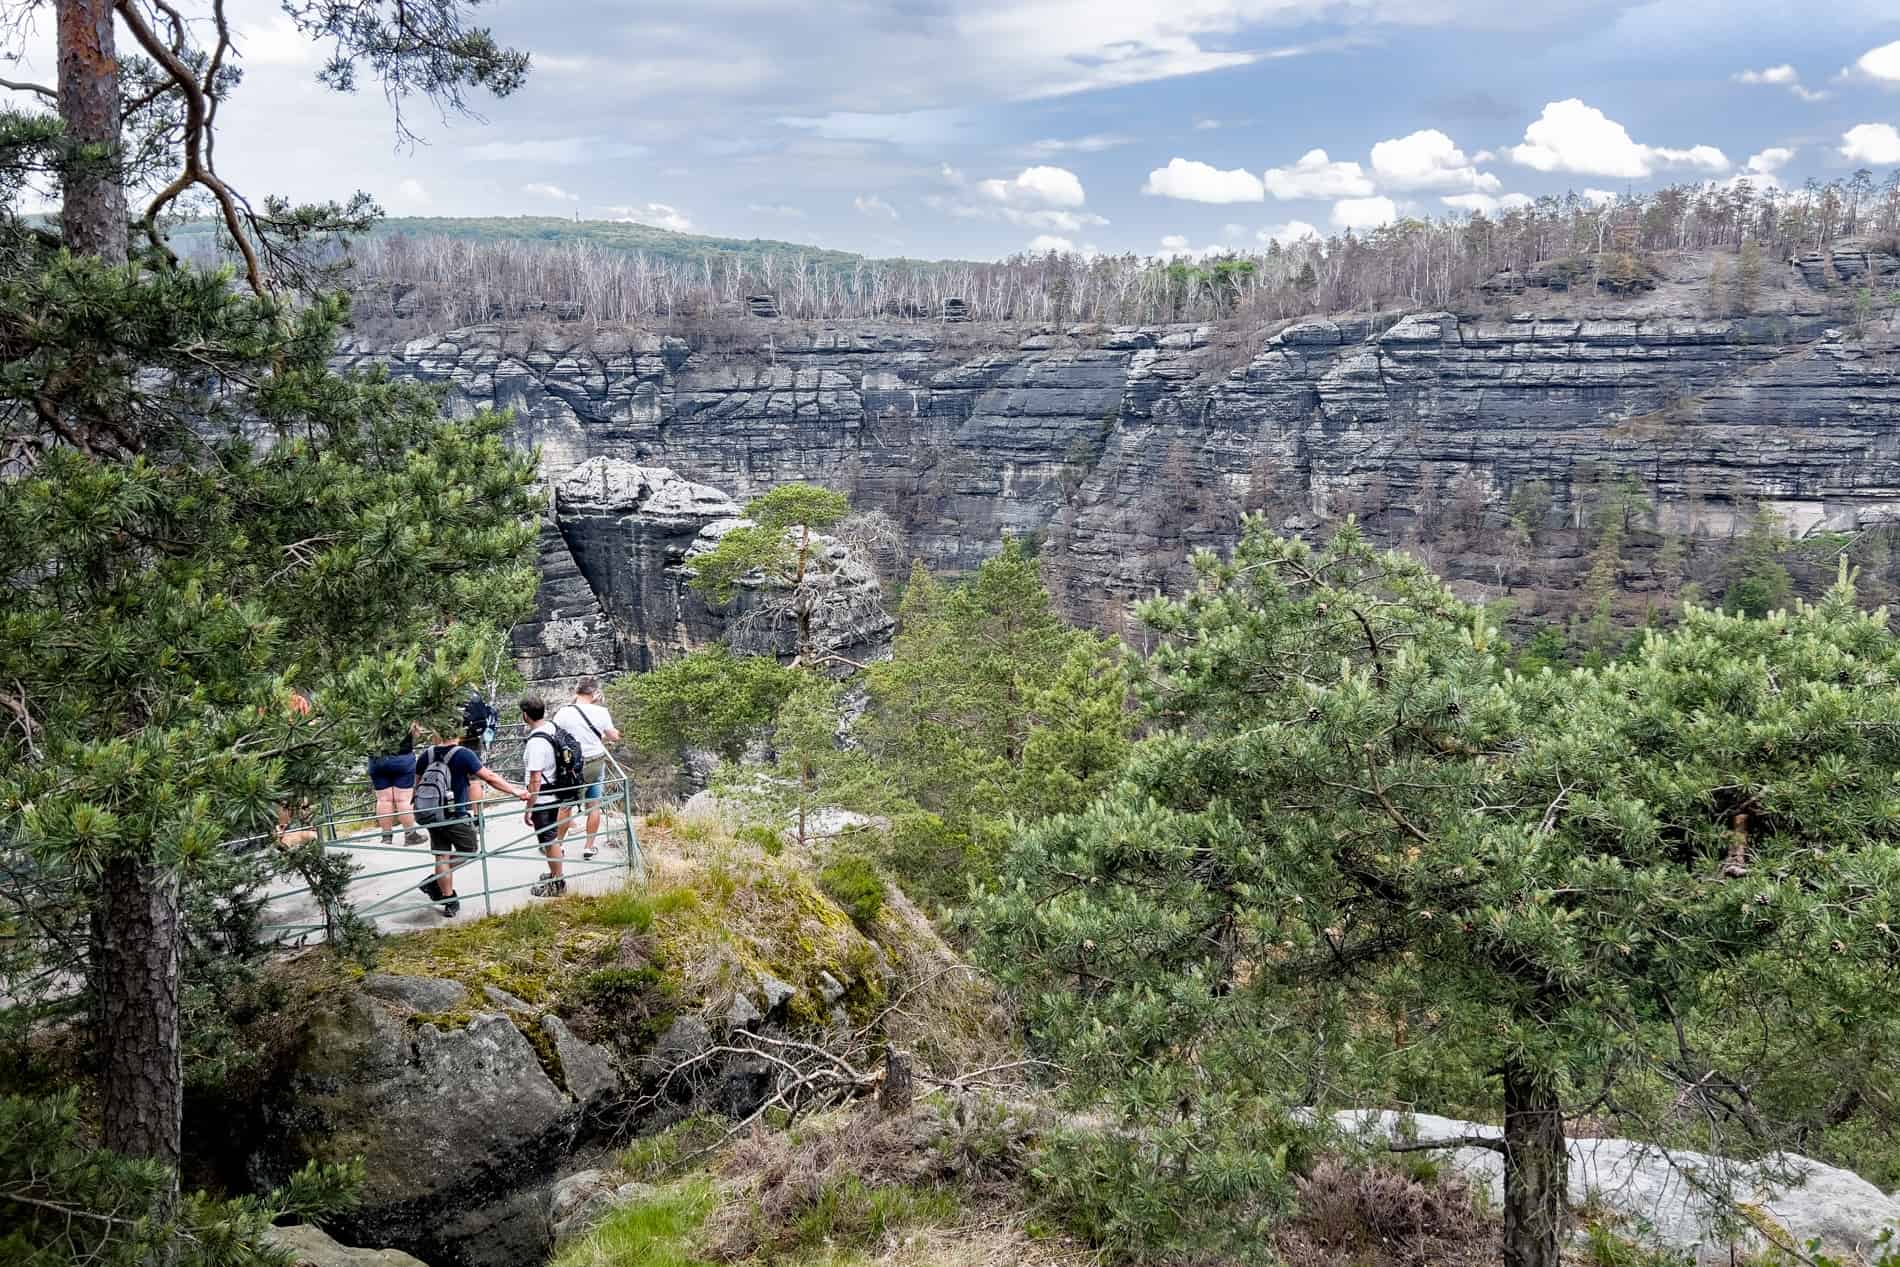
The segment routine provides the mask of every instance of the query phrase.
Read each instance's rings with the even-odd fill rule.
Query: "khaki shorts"
[[[604,756],[588,759],[583,764],[582,780],[583,786],[581,799],[589,808],[598,806],[603,796],[603,778],[607,760]]]

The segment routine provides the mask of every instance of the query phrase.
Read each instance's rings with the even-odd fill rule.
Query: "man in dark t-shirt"
[[[449,766],[454,814],[445,822],[427,827],[435,860],[434,875],[417,887],[436,904],[443,918],[452,918],[460,911],[453,880],[454,854],[476,854],[480,848],[480,834],[470,806],[470,783],[476,779],[509,796],[525,800],[529,793],[487,767],[480,756],[481,735],[470,735],[456,742],[432,746],[417,755],[417,777],[430,762],[443,761]]]

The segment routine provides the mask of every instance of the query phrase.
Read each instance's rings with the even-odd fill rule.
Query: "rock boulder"
[[[266,1234],[266,1242],[289,1255],[293,1267],[429,1267],[426,1263],[408,1254],[392,1249],[375,1250],[349,1247],[340,1244],[314,1225],[302,1224],[296,1226],[272,1228]]]
[[[1885,1230],[1900,1238],[1900,1204],[1854,1173],[1789,1153],[1755,1164],[1621,1139],[1593,1138],[1569,1141],[1568,1194],[1573,1208],[1595,1202],[1623,1217],[1625,1235],[1693,1258],[1704,1267],[1725,1267],[1735,1261],[1732,1251],[1753,1255],[1769,1248],[1764,1234],[1751,1228],[1737,1240],[1723,1233],[1723,1217],[1741,1208],[1753,1215],[1743,1222],[1773,1226],[1800,1247],[1817,1238],[1826,1250],[1854,1261],[1876,1244]],[[1406,1121],[1390,1111],[1346,1111],[1334,1119],[1348,1133],[1426,1141],[1461,1136],[1500,1137],[1495,1127],[1421,1114]],[[1467,1147],[1448,1151],[1451,1165],[1501,1203],[1503,1192],[1503,1158],[1492,1150]]]
[[[313,1013],[262,1106],[248,1169],[260,1188],[281,1182],[308,1159],[332,1162],[362,1156],[367,1178],[360,1206],[338,1222],[339,1231],[355,1243],[396,1246],[440,1267],[503,1267],[538,1259],[546,1244],[546,1226],[537,1209],[519,1206],[519,1193],[545,1181],[572,1146],[580,1123],[580,1108],[552,1081],[529,1039],[503,1014],[482,1012],[458,1028],[418,1022],[410,1000],[441,1001],[451,996],[414,977],[378,983],[383,993],[405,997],[393,1003],[368,993],[346,992]],[[481,1236],[464,1236],[458,1229],[472,1221],[481,1225]]]

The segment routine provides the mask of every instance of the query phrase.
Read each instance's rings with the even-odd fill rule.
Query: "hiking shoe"
[[[419,829],[411,829],[406,832],[404,838],[405,844],[411,846],[418,846],[427,844],[429,840],[427,833]]]
[[[596,855],[596,849],[591,848],[585,848],[582,855],[583,861],[590,861],[594,859]]]
[[[540,897],[560,896],[565,894],[566,890],[565,878],[555,878],[546,874],[530,888],[531,896]]]
[[[443,896],[440,891],[438,878],[432,875],[426,880],[415,887],[432,902],[443,902]]]
[[[443,918],[454,918],[459,912],[461,905],[458,899],[452,896],[445,901],[441,902],[437,909]]]
[[[380,846],[386,848],[392,846],[392,833],[388,832],[381,832],[379,839]]]

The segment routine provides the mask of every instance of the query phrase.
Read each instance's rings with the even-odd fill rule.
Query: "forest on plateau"
[[[476,233],[457,223],[418,220],[335,247],[326,257],[357,296],[360,319],[414,331],[448,329],[527,311],[561,312],[601,325],[740,315],[752,296],[769,296],[776,316],[796,320],[965,319],[976,322],[1145,324],[1231,320],[1257,325],[1313,313],[1468,307],[1490,293],[1515,294],[1540,265],[1561,264],[1560,286],[1613,297],[1637,293],[1656,284],[1652,255],[1716,250],[1736,257],[1723,286],[1722,310],[1749,312],[1761,290],[1762,267],[1848,239],[1891,253],[1900,242],[1900,170],[1881,178],[1864,168],[1847,178],[1788,190],[1749,183],[1677,185],[1593,201],[1573,192],[1496,212],[1401,220],[1373,230],[1172,258],[1070,253],[1021,254],[996,262],[879,260],[777,243],[736,243],[632,226],[550,223],[531,232],[508,220],[482,221]],[[1872,297],[1883,311],[1893,304],[1884,293]],[[209,233],[193,239],[209,251]]]

